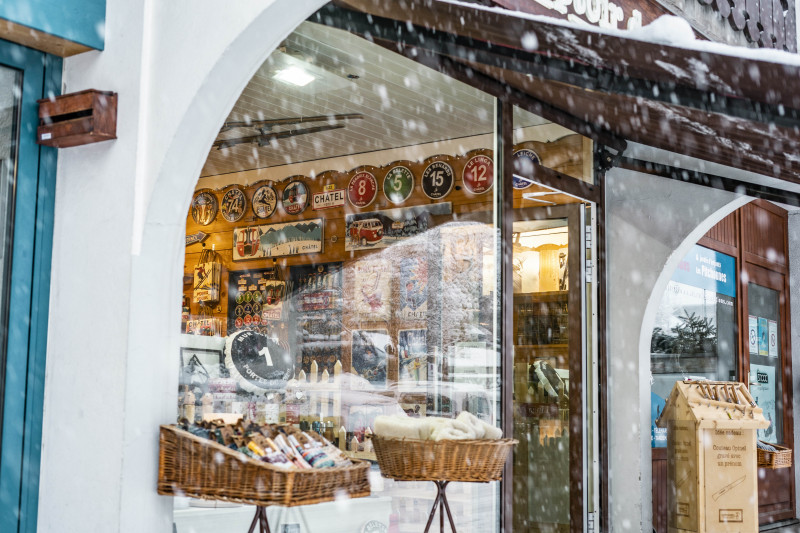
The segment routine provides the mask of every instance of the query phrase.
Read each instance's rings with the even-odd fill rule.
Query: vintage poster
[[[763,317],[758,317],[758,354],[766,357],[769,353],[768,333],[768,320]]]
[[[776,409],[776,399],[775,368],[771,366],[750,364],[751,382],[750,392],[757,405],[763,410],[763,415],[771,423],[767,429],[758,429],[758,439],[768,442],[778,444],[775,426],[777,412]]]
[[[399,263],[399,302],[400,306],[399,315],[402,320],[425,320],[427,315],[428,285],[428,268],[427,257],[403,257]]]
[[[218,302],[220,298],[221,264],[217,262],[206,262],[195,265],[194,272],[194,282],[193,299],[194,303],[213,303]]]
[[[432,215],[447,215],[452,213],[452,204],[448,202],[434,204],[347,215],[346,220],[346,236],[345,251],[383,248],[427,231],[433,224]]]
[[[324,219],[311,219],[302,221],[257,226],[235,229],[233,233],[233,261],[249,260],[268,257],[274,257],[323,252],[323,237]]]
[[[427,329],[409,329],[398,331],[398,338],[399,370],[399,376],[398,383],[401,388],[406,387],[415,388],[426,383],[427,379],[428,352],[427,349]]]
[[[391,271],[390,264],[384,260],[364,260],[356,263],[354,269],[354,305],[356,314],[361,320],[372,321],[389,320],[391,307]]]
[[[351,358],[352,372],[368,381],[372,385],[379,388],[385,388],[387,383],[387,370],[388,352],[391,347],[391,339],[386,329],[378,330],[353,330],[352,335]]]

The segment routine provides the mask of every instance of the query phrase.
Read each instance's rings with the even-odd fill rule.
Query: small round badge
[[[269,218],[275,211],[277,204],[277,194],[274,188],[270,185],[263,185],[257,189],[253,195],[252,202],[252,208],[254,215],[261,219]]]
[[[464,186],[468,192],[475,194],[481,194],[486,192],[492,187],[494,179],[493,172],[493,162],[491,158],[485,155],[478,155],[471,158],[465,166],[462,177]]]
[[[305,184],[302,181],[296,180],[290,182],[284,189],[282,195],[282,202],[284,210],[287,214],[294,215],[302,213],[308,205],[308,190]]]
[[[452,190],[454,183],[454,173],[452,168],[446,161],[435,161],[426,167],[421,177],[421,184],[424,194],[428,197],[435,200],[441,199],[447,196]]]
[[[375,199],[377,195],[377,191],[378,187],[376,178],[372,173],[365,171],[359,171],[350,180],[347,191],[349,200],[351,204],[359,208],[363,208],[369,206]]]
[[[217,199],[213,192],[209,191],[199,191],[192,200],[191,211],[192,217],[196,224],[205,226],[211,223],[214,219],[218,211],[218,204]]]
[[[246,207],[246,197],[242,189],[236,188],[232,188],[225,193],[222,200],[221,212],[224,219],[229,222],[236,222],[241,219],[244,215]]]
[[[533,164],[540,164],[540,157],[532,149],[521,149],[514,152],[513,157],[514,171],[513,180],[513,188],[520,190],[530,187],[533,183],[528,177],[524,177],[520,175],[529,176],[533,174]]]
[[[402,166],[398,166],[391,169],[386,175],[383,182],[383,191],[389,201],[395,204],[402,204],[411,196],[414,186],[414,177],[411,171],[406,167]]]

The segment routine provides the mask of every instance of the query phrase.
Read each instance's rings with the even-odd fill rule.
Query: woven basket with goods
[[[331,501],[338,497],[358,498],[368,496],[370,492],[368,474],[370,466],[368,462],[353,460],[338,466],[323,468],[296,468],[292,465],[274,466],[256,455],[251,456],[203,436],[199,436],[178,427],[165,425],[160,427],[160,449],[158,493],[164,495],[177,495],[255,505],[263,507],[271,505],[296,506]],[[250,440],[245,445],[261,453],[261,447]]]
[[[775,444],[768,443],[761,441],[757,441],[757,461],[759,467],[772,469],[787,468],[792,466],[792,450]]]
[[[406,481],[434,481],[441,480],[465,482],[484,482],[500,480],[506,460],[517,441],[512,439],[478,440],[443,440],[437,441],[417,439],[380,437],[376,435],[372,439],[378,463],[384,476],[392,479]]]

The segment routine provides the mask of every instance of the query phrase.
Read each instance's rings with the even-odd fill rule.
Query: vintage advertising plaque
[[[288,214],[295,215],[302,213],[307,207],[309,198],[308,189],[304,182],[298,180],[292,180],[284,189],[282,195],[282,203],[284,211]]]
[[[269,218],[275,211],[277,204],[277,194],[274,188],[270,184],[265,184],[258,188],[253,195],[252,202],[252,209],[255,216],[262,219]]]
[[[493,171],[493,162],[491,158],[485,155],[478,155],[471,158],[465,166],[462,177],[464,186],[467,191],[474,194],[481,194],[490,190],[493,185],[494,178]]]
[[[423,192],[428,198],[436,200],[444,198],[450,193],[454,185],[454,172],[450,164],[444,161],[435,161],[428,165],[423,172],[421,179],[421,184]]]
[[[269,257],[274,257],[323,252],[323,238],[324,220],[319,218],[293,222],[238,228],[233,231],[233,260],[238,261]]]
[[[376,178],[372,173],[365,171],[359,171],[350,180],[347,191],[348,199],[353,206],[360,208],[368,207],[375,199],[377,195],[378,186]]]
[[[411,196],[414,186],[414,177],[411,171],[406,166],[398,166],[389,170],[384,179],[383,184],[383,191],[389,201],[395,204],[402,204]]]
[[[193,199],[191,207],[191,212],[193,220],[198,224],[204,226],[210,224],[214,219],[218,211],[218,202],[214,193],[210,190],[202,190],[197,193]]]
[[[223,196],[222,200],[221,213],[224,219],[229,222],[238,222],[244,215],[247,202],[245,194],[243,190],[236,187],[228,190]]]
[[[318,193],[312,195],[312,210],[321,210],[344,206],[345,202],[345,189],[333,189]]]
[[[533,172],[533,164],[540,164],[540,158],[532,149],[520,149],[513,153],[514,167],[513,188],[519,190],[526,189],[534,183],[529,179],[520,175],[530,176]]]

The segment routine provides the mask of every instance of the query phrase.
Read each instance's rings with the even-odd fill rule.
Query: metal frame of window
[[[37,524],[41,441],[52,247],[57,150],[53,148],[41,147],[35,143],[38,123],[38,98],[60,94],[62,59],[5,41],[0,41],[0,65],[22,71],[22,93],[19,123],[18,149],[14,185],[13,237],[8,246],[12,253],[10,278],[7,292],[9,313],[7,327],[8,335],[2,364],[5,372],[0,441],[0,532],[36,532]],[[9,376],[18,376],[12,383]]]

